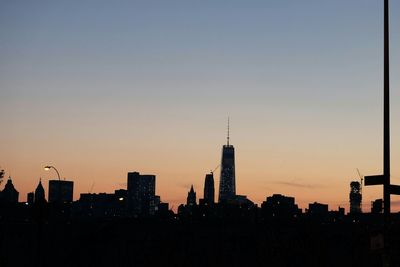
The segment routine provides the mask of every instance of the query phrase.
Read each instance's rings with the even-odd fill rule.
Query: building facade
[[[27,201],[28,205],[33,205],[34,203],[34,192],[30,192],[28,193],[27,194]]]
[[[196,192],[195,192],[192,184],[190,191],[188,192],[187,201],[187,206],[195,206],[197,205]]]
[[[350,192],[349,196],[350,200],[350,213],[353,214],[360,213],[362,212],[361,205],[362,201],[361,186],[360,182],[356,181],[354,181],[350,183]]]
[[[295,204],[295,198],[286,196],[279,194],[275,194],[265,199],[267,200],[262,203],[261,208],[264,218],[269,219],[279,219],[290,220],[296,217],[301,214],[301,209],[299,209],[297,204]]]
[[[155,187],[156,175],[142,175],[138,172],[128,172],[127,195],[127,205],[128,213],[135,215],[143,215],[145,216],[150,215],[154,215],[155,211]]]
[[[45,191],[42,185],[41,180],[40,180],[38,185],[36,189],[35,190],[34,199],[34,203],[40,203],[38,204],[44,203],[46,202],[45,197]]]
[[[73,181],[57,180],[50,180],[49,183],[48,202],[51,203],[71,203],[73,200]]]
[[[19,195],[19,193],[15,188],[13,184],[10,176],[3,190],[0,194],[0,200],[1,200],[6,203],[18,203]]]
[[[206,174],[205,178],[204,191],[204,203],[207,205],[213,205],[215,202],[215,196],[214,179],[212,171],[210,174]]]
[[[225,202],[234,199],[236,195],[235,178],[235,151],[233,146],[228,143],[224,145],[222,150],[221,169],[220,177],[219,192],[219,197],[218,202]]]

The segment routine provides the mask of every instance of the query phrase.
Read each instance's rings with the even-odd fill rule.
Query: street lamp
[[[48,166],[50,165],[46,166],[45,165],[44,170],[49,171],[50,169],[54,169],[56,172],[58,176],[58,179],[61,180],[60,175],[58,171],[54,166]]]

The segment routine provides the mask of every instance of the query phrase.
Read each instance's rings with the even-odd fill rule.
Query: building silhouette
[[[39,183],[35,190],[34,199],[34,203],[40,203],[38,204],[44,203],[46,202],[45,195],[45,191],[41,182],[41,178],[39,181]]]
[[[374,201],[372,201],[371,206],[371,213],[376,214],[382,213],[383,211],[383,199],[377,199]]]
[[[127,208],[129,213],[133,215],[142,215],[146,216],[150,215],[154,215],[155,211],[155,185],[156,175],[142,175],[138,172],[128,172],[127,195]]]
[[[161,217],[168,217],[172,211],[169,210],[169,203],[160,202],[157,207],[156,214],[157,215]]]
[[[228,124],[227,144],[223,146],[222,151],[221,168],[219,190],[219,197],[218,202],[225,202],[234,199],[236,195],[235,178],[235,151],[233,146],[229,144],[230,139],[229,132],[229,119]]]
[[[273,219],[291,220],[301,214],[301,209],[299,209],[297,204],[295,204],[295,197],[289,197],[279,194],[275,194],[267,198],[261,205],[261,208],[264,218]]]
[[[0,195],[0,198],[3,202],[8,203],[18,203],[19,195],[19,193],[15,188],[12,182],[11,176],[10,176],[3,190]]]
[[[28,205],[33,205],[34,203],[34,192],[30,192],[28,193],[27,194],[27,201]]]
[[[354,181],[350,183],[350,192],[349,196],[350,200],[350,213],[353,214],[361,213],[362,212],[361,208],[362,198],[361,190],[361,186],[360,182],[356,181]]]
[[[327,218],[329,214],[328,205],[315,202],[309,204],[308,207],[307,213],[309,217],[317,219],[323,219]]]
[[[73,181],[59,180],[50,180],[49,183],[48,202],[51,203],[72,203],[73,199]]]
[[[81,193],[78,201],[74,203],[73,212],[73,217],[92,218],[115,218],[120,217],[125,215],[125,207],[127,191],[125,190],[115,190],[115,193]]]
[[[214,179],[212,171],[210,174],[206,174],[205,178],[204,189],[204,195],[203,200],[206,205],[213,205],[215,202],[215,196]]]
[[[127,195],[127,190],[123,189],[118,189],[114,191],[114,194],[119,201],[126,201]]]
[[[195,192],[192,184],[190,191],[188,192],[187,201],[187,206],[189,207],[198,205],[197,204],[196,196],[196,192]]]
[[[254,203],[245,195],[235,195],[233,198],[229,199],[226,203],[235,205],[239,206],[243,206],[254,205]]]

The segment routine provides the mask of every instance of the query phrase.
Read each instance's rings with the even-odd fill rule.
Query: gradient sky
[[[329,204],[331,210],[340,206],[348,207],[349,182],[358,178],[356,168],[366,175],[382,173],[382,72],[383,0],[266,0],[136,1],[34,1],[0,0],[0,166],[10,173],[23,201],[27,193],[34,190],[41,176],[47,190],[47,180],[56,177],[54,172],[44,172],[43,165],[52,164],[60,170],[62,176],[75,182],[75,200],[83,192],[109,192],[126,186],[127,171],[135,171],[157,175],[156,193],[173,207],[185,201],[191,183],[201,198],[205,174],[220,163],[222,145],[226,142],[226,117],[231,116],[231,143],[236,147],[236,168],[237,192],[260,204],[267,196],[277,193],[293,196],[302,208],[315,201]],[[400,1],[391,1],[392,182],[400,185],[400,77]],[[369,211],[370,201],[382,196],[382,187],[368,187],[363,190],[364,209]],[[400,197],[392,197],[395,206],[399,211]],[[218,189],[219,174],[215,176]]]

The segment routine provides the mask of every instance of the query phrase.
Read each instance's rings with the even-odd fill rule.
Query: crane
[[[360,192],[361,198],[360,209],[362,213],[362,189],[364,177],[363,176],[360,172],[358,168],[357,167],[357,172],[359,176],[360,180]]]
[[[210,173],[213,174],[220,166],[220,164],[219,164],[213,169],[215,170],[211,170]]]
[[[95,183],[94,181],[91,186],[89,191],[87,192],[91,194],[93,190]]]
[[[358,168],[356,169],[360,179],[360,193],[362,193],[362,187],[364,178],[363,177],[360,172]]]

